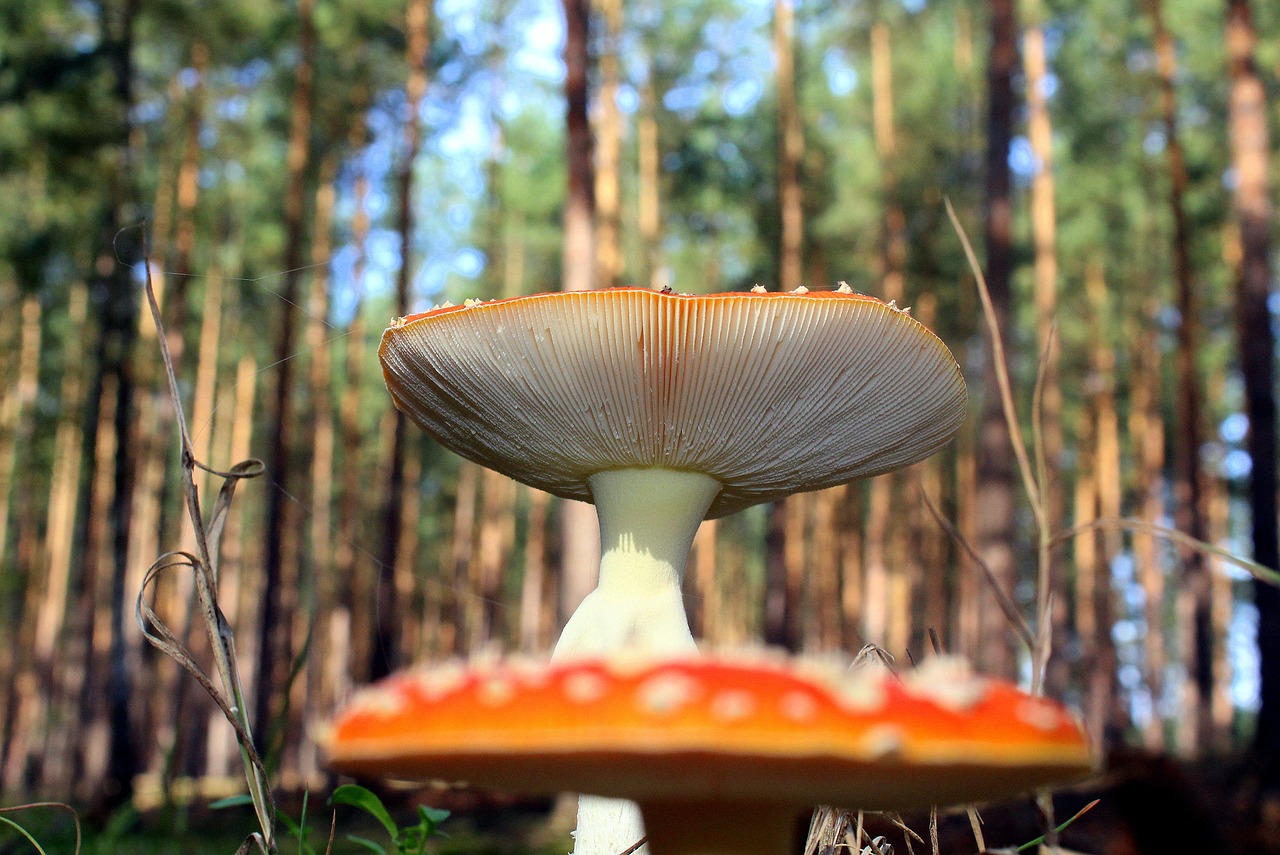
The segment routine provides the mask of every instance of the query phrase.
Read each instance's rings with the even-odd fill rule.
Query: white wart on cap
[[[557,293],[438,309],[399,320],[384,334],[380,354],[388,387],[398,407],[438,441],[463,456],[559,496],[592,502],[591,475],[611,469],[656,468],[702,473],[721,485],[706,514],[712,518],[795,493],[827,487],[909,465],[935,452],[951,438],[965,417],[965,386],[956,362],[940,340],[905,312],[868,296],[842,292],[742,293],[691,296],[634,289]]]

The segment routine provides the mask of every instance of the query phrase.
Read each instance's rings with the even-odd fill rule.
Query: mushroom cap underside
[[[1059,704],[1023,693],[1010,685],[955,671],[954,660],[940,660],[900,679],[878,669],[854,672],[772,662],[711,658],[651,661],[648,665],[581,660],[547,666],[493,665],[470,669],[455,665],[400,674],[360,694],[334,724],[327,743],[332,765],[344,772],[415,779],[438,778],[526,792],[574,791],[642,801],[772,802],[800,807],[821,803],[885,810],[996,799],[1087,774],[1092,767],[1087,742],[1077,720]]]
[[[952,355],[937,337],[907,313],[868,296],[837,292],[683,295],[625,288],[600,291],[555,293],[443,308],[398,320],[384,334],[380,351],[386,382],[397,406],[439,442],[465,457],[559,496],[591,502],[588,476],[605,470],[656,467],[705,473],[724,485],[706,516],[719,517],[751,505],[904,467],[932,454],[949,441],[964,420],[966,384]]]

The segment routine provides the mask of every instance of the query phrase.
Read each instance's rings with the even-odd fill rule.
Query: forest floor
[[[1280,855],[1280,834],[1263,832],[1255,798],[1238,764],[1230,762],[1183,763],[1160,757],[1134,754],[1114,757],[1105,776],[1055,793],[1054,810],[1059,823],[1096,799],[1100,801],[1059,836],[1064,855]],[[435,855],[562,855],[571,849],[572,800],[501,798],[470,790],[392,792],[383,795],[394,816],[410,816],[419,802],[453,811],[430,848]],[[83,855],[232,855],[254,825],[249,807],[219,811],[172,809],[122,815],[103,823],[86,816]],[[1030,798],[983,808],[982,829],[989,852],[1009,852],[1041,835],[1039,812]],[[349,834],[377,841],[394,852],[379,824],[355,811],[346,810],[338,817],[331,855],[353,855],[371,850],[348,838]],[[49,854],[74,852],[74,835],[64,814],[34,813],[19,817]],[[974,855],[977,849],[968,816],[962,811],[943,814],[939,821],[939,850],[942,855]],[[329,809],[313,799],[307,813],[306,841],[313,852],[324,854],[330,831]],[[929,853],[929,844],[916,840],[909,848],[902,832],[882,817],[866,817],[868,834],[882,835],[894,845],[893,854]],[[34,852],[32,845],[15,833],[0,831],[0,855]],[[905,815],[905,823],[927,842],[928,814]],[[295,819],[302,816],[302,794],[284,798],[280,809]],[[306,853],[296,838],[282,832],[280,853]],[[805,830],[797,826],[797,841]]]

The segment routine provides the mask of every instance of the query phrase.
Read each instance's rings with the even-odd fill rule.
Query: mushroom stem
[[[722,485],[714,479],[701,473],[661,468],[637,468],[599,472],[588,478],[599,519],[603,552],[597,588],[586,597],[569,620],[553,653],[553,659],[605,653],[622,649],[650,652],[679,653],[696,652],[683,603],[681,585],[685,564],[696,530]]]
[[[787,855],[794,851],[798,816],[803,808],[771,802],[705,801],[645,801],[641,807],[652,855]]]
[[[700,473],[660,468],[635,468],[599,472],[588,478],[601,527],[602,556],[597,588],[586,597],[568,621],[552,655],[553,660],[612,652],[620,649],[667,653],[698,653],[683,604],[681,584],[686,561],[697,529],[721,487],[718,481]],[[574,855],[615,855],[645,834],[638,811],[631,802],[580,795]]]

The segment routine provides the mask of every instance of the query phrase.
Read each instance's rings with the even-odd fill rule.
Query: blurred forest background
[[[161,297],[199,459],[218,469],[261,456],[268,475],[242,486],[224,538],[220,601],[233,626],[257,732],[285,788],[326,784],[311,731],[353,687],[405,663],[492,647],[545,652],[594,573],[594,515],[447,454],[392,412],[375,357],[379,333],[392,317],[440,302],[622,284],[682,291],[850,286],[908,307],[951,346],[971,383],[971,421],[951,447],[913,469],[703,524],[686,573],[694,634],[716,646],[765,641],[802,651],[883,646],[904,662],[929,650],[928,630],[991,674],[1025,675],[1027,658],[982,576],[919,499],[929,493],[1029,616],[1034,612],[1034,519],[1013,465],[974,282],[942,203],[949,197],[984,260],[1025,425],[1043,350],[1043,422],[1053,531],[1124,516],[1177,529],[1276,566],[1271,260],[1274,124],[1280,116],[1280,5],[1249,0],[672,0],[492,0],[219,0],[4,0],[0,5],[0,622],[0,783],[9,801],[47,794],[99,806],[237,789],[239,759],[231,733],[195,684],[142,640],[132,613],[144,571],[163,550],[190,548],[173,420],[152,323],[140,299],[147,264]],[[1280,784],[1280,594],[1214,557],[1107,526],[1066,538],[1054,553],[1053,656],[1047,689],[1081,708],[1099,745],[1184,758],[1250,758],[1256,795]],[[157,611],[178,632],[191,625],[191,579],[173,573],[157,587]],[[200,656],[208,651],[197,623],[189,641]],[[208,508],[217,479],[200,484]]]

